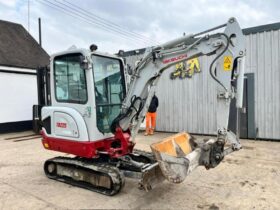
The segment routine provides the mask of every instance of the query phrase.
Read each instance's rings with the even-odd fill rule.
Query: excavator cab
[[[93,141],[108,137],[110,134],[110,126],[113,120],[120,112],[122,103],[126,94],[126,87],[124,73],[124,65],[122,59],[117,57],[99,53],[80,50],[73,50],[71,51],[63,52],[52,56],[50,68],[50,87],[51,106],[46,106],[43,110],[60,108],[58,109],[71,108],[75,112],[83,117],[85,122],[85,129],[89,131],[85,134],[86,138],[79,140],[82,141]],[[73,114],[65,110],[64,113],[60,113],[60,118],[56,118],[55,114],[52,118],[59,123],[63,123],[67,125],[72,123],[66,120],[66,115],[70,115],[75,123],[79,126],[78,119],[74,119]],[[57,133],[55,128],[48,133],[54,137],[64,137],[63,133]],[[68,130],[68,137],[72,137],[73,130]],[[52,123],[52,127],[57,128],[58,124]]]

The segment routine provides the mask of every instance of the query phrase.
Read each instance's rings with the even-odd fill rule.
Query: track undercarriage
[[[154,158],[153,153],[136,150],[132,153],[122,157],[113,159],[101,154],[100,158],[90,159],[77,157],[73,158],[65,157],[57,157],[47,160],[44,165],[45,174],[46,174],[48,178],[52,179],[83,188],[106,195],[114,195],[120,192],[125,183],[125,177],[133,178],[138,180],[138,188],[148,191],[152,189],[156,184],[164,180],[164,178],[158,164]]]

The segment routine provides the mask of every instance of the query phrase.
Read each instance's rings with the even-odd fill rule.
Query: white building
[[[32,106],[38,103],[37,89],[36,68],[39,66],[44,66],[48,64],[49,60],[49,56],[40,46],[37,42],[25,29],[22,25],[10,22],[0,20],[0,133],[6,132],[27,130],[32,128]]]

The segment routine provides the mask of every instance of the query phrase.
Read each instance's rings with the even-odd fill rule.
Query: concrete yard
[[[43,169],[43,164],[46,159],[63,154],[50,151],[44,150],[42,146],[39,138],[22,141],[14,141],[14,139],[4,140],[7,138],[17,136],[27,135],[31,133],[29,132],[0,135],[0,209],[120,209],[280,209],[280,142],[242,140],[243,150],[227,156],[223,162],[216,168],[208,171],[201,167],[196,170],[181,184],[171,184],[166,181],[152,191],[148,192],[138,190],[137,186],[137,182],[127,179],[126,184],[122,191],[118,195],[111,197],[104,196],[84,189],[81,189],[48,179],[44,174]],[[140,133],[137,139],[137,148],[149,150],[149,144],[158,140],[172,134],[164,133],[157,133],[153,136],[145,137]]]

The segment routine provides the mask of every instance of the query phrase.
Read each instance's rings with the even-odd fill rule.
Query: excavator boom
[[[130,129],[131,135],[131,140],[133,141],[146,114],[148,106],[154,93],[155,88],[160,77],[169,67],[196,57],[203,56],[214,56],[209,68],[209,72],[212,78],[216,82],[217,94],[217,138],[209,140],[203,143],[197,143],[186,133],[182,133],[171,137],[151,146],[153,152],[165,177],[172,182],[182,182],[190,172],[200,165],[205,166],[207,169],[216,167],[226,155],[241,148],[238,137],[232,131],[228,130],[228,124],[230,109],[230,103],[233,98],[236,98],[236,108],[242,108],[245,53],[244,36],[235,18],[230,18],[227,23],[197,34],[184,36],[161,45],[147,50],[143,58],[138,64],[134,72],[127,96],[123,104],[122,113],[113,121],[112,128],[120,127],[124,130]],[[220,28],[225,28],[223,32],[208,34]],[[226,143],[229,143],[230,147],[224,148]],[[129,100],[134,97],[133,101]]]
[[[227,23],[206,31],[192,35],[188,35],[168,42],[156,47],[147,49],[144,56],[135,68],[131,81],[127,95],[123,103],[122,112],[115,120],[112,124],[111,129],[113,133],[117,126],[121,127],[123,131],[130,129],[133,141],[138,131],[141,123],[147,111],[148,106],[154,93],[157,83],[160,77],[168,68],[177,64],[191,59],[195,57],[206,56],[215,56],[209,68],[209,72],[211,76],[216,83],[218,108],[217,117],[217,129],[218,137],[222,132],[227,131],[229,114],[229,104],[232,98],[237,98],[237,104],[238,109],[242,107],[245,52],[245,43],[244,36],[240,27],[235,18],[230,18]],[[224,33],[218,33],[210,34],[208,33],[220,28],[225,28]],[[238,82],[237,87],[233,86],[231,82]],[[129,112],[129,115],[125,115]]]

